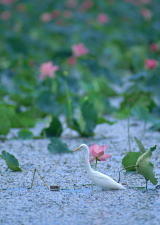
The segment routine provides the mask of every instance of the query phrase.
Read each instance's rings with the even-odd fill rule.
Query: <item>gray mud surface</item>
[[[160,189],[156,189],[151,183],[148,190],[144,190],[145,182],[143,177],[130,173],[122,173],[121,181],[126,186],[126,190],[116,191],[101,191],[97,186],[92,186],[87,176],[81,157],[81,152],[72,154],[58,155],[54,155],[48,152],[47,147],[49,140],[31,140],[27,141],[13,140],[8,140],[4,142],[0,142],[0,150],[5,150],[14,154],[18,159],[24,172],[12,172],[6,169],[6,164],[0,159],[0,225],[80,225],[114,225],[118,224],[127,225],[160,225]],[[69,146],[71,150],[82,143],[91,144],[93,143],[104,144],[108,146],[107,152],[113,155],[107,162],[100,162],[96,169],[111,176],[116,180],[118,179],[118,169],[121,168],[121,160],[128,147],[127,142],[127,125],[126,121],[121,121],[112,126],[104,125],[97,127],[95,138],[86,139],[78,138],[67,129],[63,135],[63,139]],[[159,133],[148,131],[143,139],[143,143],[149,147],[157,143],[158,147],[154,154],[151,161],[155,162],[155,172],[160,184],[160,149],[159,147],[160,137]],[[32,189],[28,189],[31,183],[34,168],[38,168],[41,173],[49,185],[60,185],[60,191],[49,191],[36,174],[35,184]],[[143,125],[133,123],[131,127],[131,137],[143,135]],[[132,149],[137,150],[136,146],[132,140]]]

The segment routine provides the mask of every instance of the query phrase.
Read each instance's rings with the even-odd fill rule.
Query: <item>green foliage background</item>
[[[33,127],[39,119],[43,118],[49,115],[56,117],[63,115],[68,122],[68,126],[76,130],[83,136],[89,136],[94,134],[93,130],[98,122],[104,115],[111,115],[117,118],[124,118],[132,116],[145,122],[150,121],[154,129],[160,130],[160,84],[159,65],[154,70],[149,70],[145,68],[145,59],[155,59],[159,61],[160,55],[160,48],[155,52],[151,51],[150,46],[153,42],[160,46],[159,36],[160,38],[160,7],[159,0],[151,1],[146,4],[136,1],[138,4],[126,1],[100,1],[96,0],[88,1],[75,1],[77,6],[73,7],[69,6],[69,1],[64,0],[58,1],[45,0],[47,1],[36,0],[32,1],[18,0],[8,4],[4,4],[0,3],[0,28],[1,32],[0,39],[0,134],[6,135],[11,128],[25,128]],[[41,63],[51,61],[60,67],[54,78],[48,78],[42,81],[39,77]],[[85,56],[78,57],[75,65],[69,65],[68,60],[72,55],[72,46],[79,43],[84,43],[90,52]],[[97,21],[97,18],[100,13],[105,13],[109,19],[108,23],[102,24]],[[52,19],[47,22],[42,21],[42,14],[47,13],[52,14]],[[116,107],[112,104],[112,100],[117,97],[121,97],[121,104]],[[90,113],[85,109],[93,105],[94,116],[90,117]],[[149,10],[151,17],[144,17],[142,13],[144,9]],[[87,96],[88,102],[82,110],[82,103]],[[9,19],[3,19],[4,11],[9,13]],[[84,7],[85,2],[91,2],[89,9]],[[85,115],[86,121],[84,121],[83,115]]]

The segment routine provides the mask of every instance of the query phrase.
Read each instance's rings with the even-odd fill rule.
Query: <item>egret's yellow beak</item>
[[[80,147],[76,148],[73,150],[74,152],[80,150]]]

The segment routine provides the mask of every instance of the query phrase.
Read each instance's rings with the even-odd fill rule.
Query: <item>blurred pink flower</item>
[[[86,55],[88,52],[88,50],[83,43],[80,43],[72,46],[73,55],[77,57],[84,55]]]
[[[68,10],[66,10],[63,12],[63,16],[66,18],[71,18],[73,14],[72,11]]]
[[[157,67],[158,63],[158,61],[154,59],[146,59],[145,64],[146,68],[149,69],[153,69]]]
[[[151,2],[151,0],[126,0],[124,1],[129,2],[136,5],[147,4]]]
[[[158,50],[158,45],[156,43],[152,43],[150,46],[150,50],[153,52],[159,51]]]
[[[60,19],[56,21],[56,24],[60,25],[64,25],[64,20]]]
[[[67,62],[68,62],[69,65],[75,65],[76,63],[76,57],[74,56],[70,56],[72,57],[69,57]]]
[[[48,22],[52,20],[52,15],[51,14],[46,12],[47,13],[43,13],[41,16],[41,20],[44,22]]]
[[[35,61],[33,60],[31,60],[27,63],[29,63],[29,66],[33,67],[35,65]]]
[[[105,151],[107,147],[106,145],[102,145],[102,146],[96,144],[92,144],[94,145],[91,145],[89,149],[90,149],[90,162],[95,161],[93,160],[100,161],[105,161],[112,156],[109,154],[105,154]]]
[[[0,18],[3,20],[8,20],[11,16],[10,12],[8,11],[4,11],[0,14]]]
[[[18,11],[23,12],[26,10],[26,5],[22,3],[20,4],[18,4],[17,7]]]
[[[141,3],[139,1],[133,0],[126,0],[124,1],[129,2],[135,5],[139,5]]]
[[[52,11],[51,15],[53,20],[54,19],[58,17],[59,15],[60,17],[61,12],[58,10],[53,10],[55,11]]]
[[[52,20],[53,19],[57,18],[60,14],[61,12],[59,10],[55,10],[50,13],[46,12],[41,15],[41,20],[44,22],[48,22]]]
[[[93,1],[89,0],[85,0],[82,4],[80,9],[83,11],[83,10],[87,10],[91,8],[92,8],[93,4]]]
[[[0,2],[1,4],[8,5],[14,2],[16,0],[0,0]]]
[[[151,0],[141,0],[139,1],[143,4],[146,4],[151,3]]]
[[[100,24],[104,24],[108,22],[109,20],[109,19],[108,15],[104,13],[100,13],[97,18],[97,20]]]
[[[41,71],[40,76],[41,79],[45,79],[47,77],[54,77],[55,73],[59,68],[59,67],[55,65],[54,66],[51,61],[48,62],[41,64],[40,69],[40,73]]]
[[[146,8],[142,8],[141,11],[141,13],[145,19],[150,20],[152,18],[152,14],[151,10],[150,10]]]
[[[77,1],[75,0],[68,0],[67,3],[66,3],[69,8],[75,8],[77,5]]]

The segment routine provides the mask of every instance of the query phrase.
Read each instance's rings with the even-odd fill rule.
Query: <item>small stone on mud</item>
[[[60,186],[56,185],[51,185],[50,187],[50,191],[59,191],[60,190]]]

